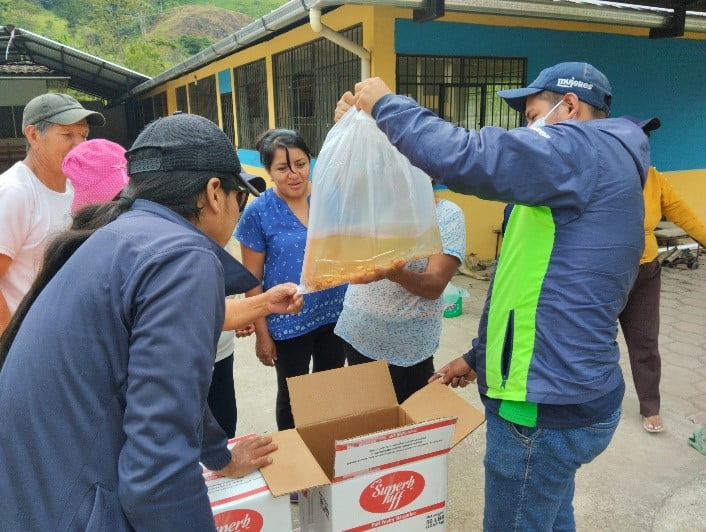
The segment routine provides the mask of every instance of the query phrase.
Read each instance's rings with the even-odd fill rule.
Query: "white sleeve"
[[[32,201],[25,188],[18,184],[10,182],[0,184],[0,253],[9,257],[14,260],[22,246],[29,236],[31,229],[31,215],[33,211]]]
[[[458,258],[462,263],[465,257],[466,239],[465,217],[461,208],[454,203],[448,200],[444,200],[440,204],[437,212],[443,250],[444,254],[453,256]]]

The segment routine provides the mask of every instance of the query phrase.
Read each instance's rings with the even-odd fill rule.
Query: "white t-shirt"
[[[384,360],[394,365],[406,367],[416,364],[432,356],[438,347],[441,333],[444,304],[442,297],[432,300],[415,295],[393,281],[385,279],[368,284],[350,284],[347,289],[341,314],[333,331],[366,357],[376,360]],[[456,257],[460,261],[464,260],[466,239],[463,211],[455,204],[447,200],[442,200],[437,204],[436,209],[444,254]],[[426,270],[428,258],[409,262],[405,267],[420,273]]]
[[[226,358],[230,355],[234,353],[234,349],[235,331],[223,331],[220,336],[218,341],[215,361],[218,362]]]
[[[15,164],[0,176],[0,254],[10,256],[12,262],[6,274],[0,278],[0,290],[6,299],[10,312],[14,313],[20,302],[31,286],[40,268],[44,250],[50,237],[56,233],[71,227],[71,205],[74,193],[72,185],[67,180],[65,192],[61,193],[47,188],[21,160]]]
[[[234,331],[225,331],[221,333],[217,346],[216,357],[215,361],[218,362],[226,358],[230,355],[234,353],[234,342],[236,337]],[[239,244],[232,236],[224,248],[237,259],[240,260],[240,253]],[[228,296],[228,299],[235,299],[236,296]]]

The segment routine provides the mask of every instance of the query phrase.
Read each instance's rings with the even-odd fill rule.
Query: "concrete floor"
[[[660,342],[663,365],[662,388],[662,414],[667,429],[661,434],[647,434],[641,427],[638,405],[630,374],[626,348],[621,336],[622,365],[627,387],[623,408],[623,416],[610,447],[593,462],[580,470],[577,477],[575,508],[577,529],[589,531],[706,531],[706,457],[687,445],[687,438],[706,423],[706,264],[702,256],[702,267],[696,270],[663,269]],[[485,442],[485,424],[451,451],[449,463],[447,530],[454,532],[478,531],[482,529],[483,489],[484,478],[482,462]],[[238,434],[276,432],[274,410],[276,383],[274,369],[262,366],[254,356],[254,337],[237,340],[235,372],[238,409]],[[452,283],[470,290],[471,296],[463,301],[464,311],[461,316],[444,320],[441,345],[434,359],[437,367],[463,353],[475,335],[488,283],[457,274]],[[458,392],[477,408],[483,409],[474,386]],[[298,526],[298,510],[292,505],[293,527]]]

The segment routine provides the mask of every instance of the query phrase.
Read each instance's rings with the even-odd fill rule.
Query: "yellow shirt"
[[[661,220],[663,215],[670,221],[681,227],[687,234],[706,248],[706,226],[700,221],[695,213],[656,168],[650,166],[644,190],[645,210],[645,247],[640,264],[644,264],[652,261],[658,256],[658,245],[653,231]]]

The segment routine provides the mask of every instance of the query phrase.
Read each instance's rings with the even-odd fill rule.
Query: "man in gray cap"
[[[544,69],[528,87],[497,92],[509,106],[523,114],[529,125],[509,131],[492,126],[471,132],[447,123],[409,98],[394,95],[380,80],[366,80],[356,85],[355,94],[344,95],[336,113],[338,117],[350,103],[371,114],[392,143],[414,164],[454,191],[515,204],[508,221],[503,245],[476,338],[468,352],[438,370],[435,378],[453,386],[464,386],[476,379],[487,414],[484,531],[529,530],[575,530],[573,502],[576,470],[599,455],[609,444],[620,418],[624,385],[617,342],[617,319],[635,279],[644,242],[642,189],[649,164],[649,147],[643,131],[629,120],[608,118],[613,92],[606,76],[587,62],[566,62]]]
[[[24,160],[18,162],[0,176],[0,259],[0,333],[6,328],[11,316],[30,287],[37,273],[47,238],[56,231],[67,228],[70,224],[70,208],[73,197],[73,188],[62,171],[62,161],[69,151],[87,138],[90,126],[102,126],[105,122],[103,114],[85,109],[75,98],[65,94],[49,93],[35,97],[24,108],[22,125],[27,144],[27,154]]]

